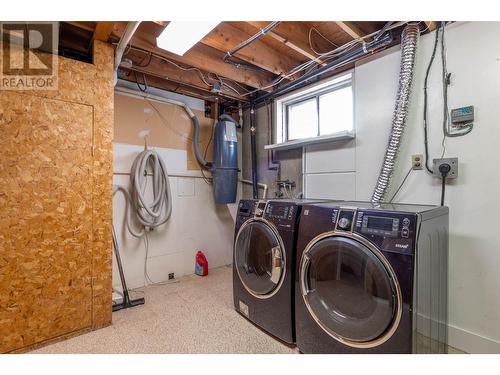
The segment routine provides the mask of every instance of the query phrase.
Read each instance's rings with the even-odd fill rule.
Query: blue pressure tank
[[[238,157],[236,123],[232,118],[226,115],[222,115],[215,127],[214,134],[213,152],[214,158],[211,169],[213,180],[213,187],[215,203],[222,204],[231,203],[235,203],[236,199],[238,178]]]

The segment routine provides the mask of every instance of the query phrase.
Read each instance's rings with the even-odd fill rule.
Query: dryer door
[[[312,241],[303,253],[300,268],[300,280],[302,296],[307,307],[313,318],[325,332],[342,343],[355,347],[371,347],[379,345],[391,336],[398,324],[401,314],[401,294],[391,267],[380,252],[372,245],[366,241],[342,235],[332,234]]]
[[[276,293],[280,286],[285,272],[285,255],[282,243],[277,232],[270,224],[263,220],[256,219],[247,221],[241,228],[237,236],[235,243],[235,266],[242,282],[247,291],[253,295],[260,298],[267,298]]]

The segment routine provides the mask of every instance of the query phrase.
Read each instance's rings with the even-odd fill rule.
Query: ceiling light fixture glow
[[[169,51],[181,56],[183,55],[206,35],[220,23],[220,21],[187,22],[176,21],[171,21],[157,38],[157,46],[162,49]]]

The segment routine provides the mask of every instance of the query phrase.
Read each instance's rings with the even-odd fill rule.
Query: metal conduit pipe
[[[274,21],[262,29],[261,28],[260,32],[254,35],[242,43],[232,50],[227,52],[223,58],[223,61],[232,65],[238,68],[242,67],[250,70],[266,72],[266,70],[257,66],[250,64],[235,62],[230,59],[232,56],[242,49],[259,39],[280,24],[280,21]]]
[[[409,102],[413,77],[416,52],[418,39],[420,32],[418,24],[410,24],[402,31],[401,44],[401,61],[398,88],[395,107],[392,122],[392,127],[386,151],[379,176],[371,199],[372,203],[378,203],[383,201],[388,190],[393,173],[406,123]]]
[[[182,102],[158,96],[149,94],[144,92],[140,92],[123,87],[115,87],[115,91],[129,96],[136,97],[141,97],[145,99],[157,101],[163,103],[167,103],[179,106],[183,108],[191,119],[193,123],[194,129],[194,149],[196,157],[198,161],[203,167],[208,168],[211,166],[211,163],[205,160],[199,147],[199,120],[189,106]]]
[[[128,22],[128,23],[121,38],[120,39],[115,51],[114,68],[114,84],[116,87],[117,79],[117,71],[119,66],[121,62],[126,48],[140,24],[141,21]]]

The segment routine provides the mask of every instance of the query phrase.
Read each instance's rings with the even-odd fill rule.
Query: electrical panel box
[[[458,158],[454,157],[455,158],[447,158],[433,159],[433,176],[438,178],[442,178],[441,172],[439,171],[439,167],[444,164],[448,164],[450,166],[450,170],[447,175],[446,179],[453,179],[458,177]]]
[[[455,108],[457,109],[452,109],[450,114],[451,118],[451,123],[453,124],[457,124],[472,123],[474,120],[474,106],[465,106],[467,107]]]

